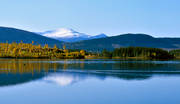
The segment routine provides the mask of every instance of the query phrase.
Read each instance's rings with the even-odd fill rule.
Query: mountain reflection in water
[[[44,81],[50,83],[55,83],[61,86],[65,86],[73,84],[77,82],[82,81],[88,78],[96,78],[101,80],[105,80],[108,77],[126,80],[143,80],[151,78],[154,76],[159,75],[163,75],[168,76],[175,75],[179,76],[180,74],[180,62],[178,61],[157,61],[125,60],[110,60],[112,59],[104,60],[61,60],[29,59],[0,59],[0,86],[7,86],[20,84],[25,83],[32,81],[39,80]]]

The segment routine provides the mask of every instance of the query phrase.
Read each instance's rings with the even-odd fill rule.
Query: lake
[[[0,59],[0,103],[3,104],[180,104],[180,61],[176,60],[168,61],[159,61],[137,60],[129,60],[107,59],[93,59],[85,60],[87,59],[77,60],[64,60],[34,59]]]

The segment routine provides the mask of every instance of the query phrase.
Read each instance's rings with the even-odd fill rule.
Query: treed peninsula
[[[105,49],[103,51],[97,52],[91,52],[83,50],[78,50],[66,49],[66,48],[65,44],[62,49],[58,48],[57,44],[56,46],[55,44],[54,47],[49,47],[48,44],[43,45],[45,46],[34,44],[34,41],[31,42],[33,43],[23,43],[22,41],[19,43],[14,42],[12,43],[7,43],[9,42],[4,43],[0,43],[0,58],[46,58],[69,59],[76,59],[95,58],[133,58],[152,59],[170,59],[179,58],[180,56],[180,50],[173,50],[169,51],[157,48],[153,48],[137,47],[131,47],[117,48],[112,51],[109,51]]]

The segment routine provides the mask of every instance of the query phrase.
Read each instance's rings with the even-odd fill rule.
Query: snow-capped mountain
[[[59,29],[48,31],[38,33],[40,34],[47,37],[55,39],[62,41],[69,42],[75,42],[79,41],[92,39],[103,38],[108,37],[104,34],[101,34],[94,36],[89,35],[75,31],[72,29],[65,28],[61,28]]]
[[[106,38],[108,36],[106,34],[102,33],[100,34],[95,36],[91,36],[90,39],[95,39],[102,38]]]

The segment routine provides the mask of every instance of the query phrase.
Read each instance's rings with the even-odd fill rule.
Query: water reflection
[[[75,74],[74,76],[74,74],[62,73],[57,73],[55,74],[51,74],[45,77],[43,80],[49,82],[57,84],[61,86],[65,86],[70,85],[79,81],[86,79],[86,77],[79,75]]]
[[[96,78],[102,80],[106,79],[108,77],[127,80],[143,80],[151,78],[154,76],[159,75],[171,76],[172,75],[178,75],[179,77],[180,71],[180,65],[179,61],[138,61],[130,60],[132,61],[126,60],[50,60],[40,59],[42,60],[34,59],[0,59],[0,86],[7,86],[25,83],[36,80],[42,80],[49,83],[55,83],[61,86],[65,86],[73,84],[91,77]]]

